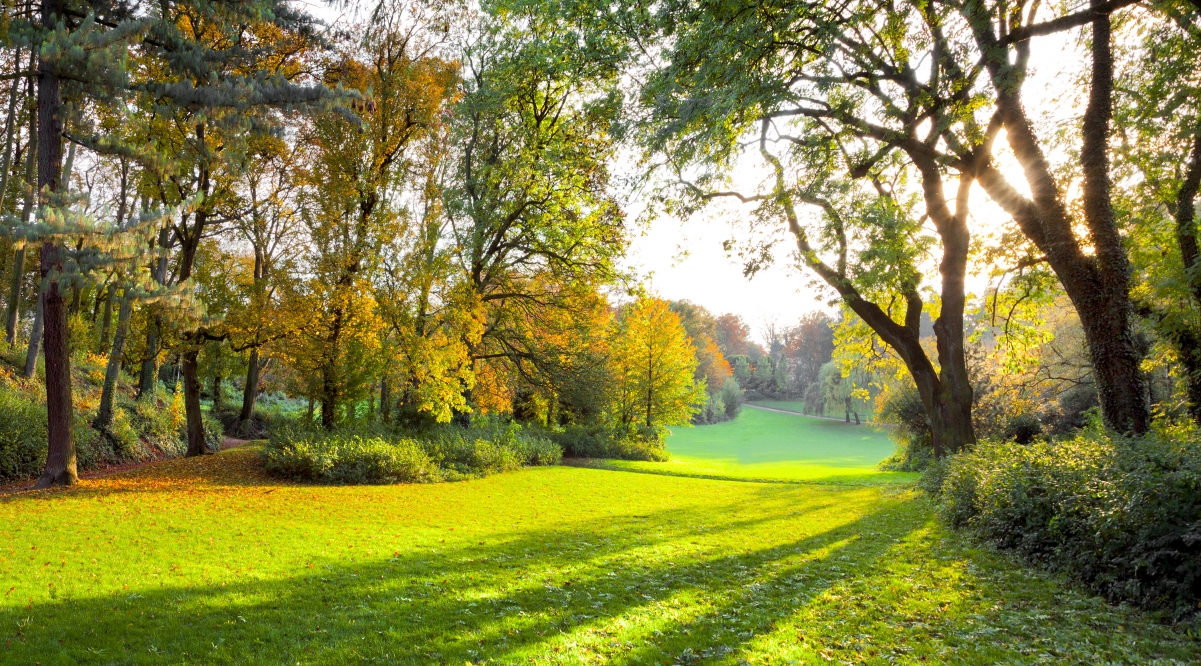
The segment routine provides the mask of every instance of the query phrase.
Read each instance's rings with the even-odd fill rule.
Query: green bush
[[[265,450],[268,471],[286,477],[331,483],[383,483],[447,481],[478,477],[528,466],[559,464],[563,452],[553,441],[524,430],[518,424],[505,424],[495,421],[484,421],[465,428],[447,425],[416,433],[395,432],[377,425],[329,433],[300,424],[274,429]]]
[[[642,429],[629,433],[600,426],[570,425],[548,434],[563,449],[564,455],[571,457],[586,458],[601,458],[654,461],[662,462],[667,460],[669,456],[664,446],[662,434]]]
[[[941,513],[951,525],[967,529],[992,542],[1085,583],[1112,600],[1182,612],[1195,611],[1201,598],[1201,449],[1194,434],[1162,433],[1137,439],[1115,438],[1090,428],[1073,440],[1025,444],[985,442],[948,460],[927,485],[941,496]]]
[[[45,464],[47,432],[47,418],[44,406],[12,387],[0,382],[0,482],[32,477],[39,473]]]
[[[351,484],[418,482],[438,481],[442,479],[437,466],[414,439],[387,439],[379,437],[314,433],[302,434],[290,429],[283,429],[272,436],[265,450],[266,467],[270,472],[286,477],[321,482]]]
[[[895,426],[889,430],[889,435],[897,444],[896,452],[890,457],[879,464],[880,469],[886,471],[919,472],[925,470],[934,461],[931,434],[926,419],[926,413],[917,390],[911,383],[906,383],[889,393],[880,410],[878,421]]]

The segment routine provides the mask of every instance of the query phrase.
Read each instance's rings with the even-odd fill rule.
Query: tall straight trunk
[[[257,396],[259,380],[261,369],[258,348],[253,346],[250,351],[247,368],[246,383],[244,388],[242,405],[238,420],[240,424],[251,421]]]
[[[156,392],[158,381],[158,333],[162,323],[161,316],[155,315],[149,323],[147,333],[146,351],[142,360],[139,377],[138,400],[147,397],[152,397]]]
[[[107,353],[110,346],[110,339],[113,307],[115,298],[116,286],[115,281],[107,287],[103,303],[103,307],[101,317],[101,332],[99,344],[99,351],[102,353]]]
[[[181,362],[183,374],[185,413],[188,445],[186,453],[187,457],[199,456],[208,453],[205,444],[205,435],[200,402],[200,385],[198,367],[198,350],[193,347],[181,352]]]
[[[983,165],[978,174],[986,192],[1017,222],[1023,233],[1043,252],[1077,310],[1086,338],[1105,425],[1116,431],[1137,434],[1148,432],[1151,420],[1146,385],[1132,327],[1133,310],[1130,295],[1130,269],[1125,246],[1112,209],[1109,154],[1111,128],[1113,77],[1110,20],[1101,0],[1091,0],[1091,7],[1098,11],[1092,25],[1090,97],[1084,114],[1080,159],[1084,177],[1081,190],[1083,215],[1092,247],[1090,252],[1083,248],[1075,230],[1079,220],[1065,204],[1065,194],[1037,138],[1020,93],[1030,53],[1029,41],[1016,43],[1017,58],[1011,62],[1007,48],[1001,46],[988,12],[966,13],[981,50],[986,54],[985,64],[996,93],[997,114],[1006,131],[1006,139],[1023,172],[1031,194],[1029,198],[1013,187],[993,164]]]
[[[204,427],[200,403],[200,384],[198,374],[198,362],[199,346],[203,338],[200,331],[193,331],[185,336],[187,345],[181,355],[185,401],[188,445],[186,455],[190,457],[206,454]],[[193,228],[181,244],[179,275],[181,282],[189,279],[192,273],[196,255],[209,212],[207,199],[210,192],[210,174],[208,162],[202,160],[200,165],[199,194],[203,197],[201,206],[195,213]],[[199,124],[196,129],[196,138],[203,156],[207,150],[204,124]]]
[[[387,375],[381,378],[380,387],[380,410],[381,420],[385,423],[391,423],[391,402],[389,381]]]
[[[1197,236],[1196,199],[1201,188],[1201,120],[1194,130],[1194,138],[1183,181],[1177,193],[1175,216],[1177,242],[1180,251],[1191,296],[1195,307],[1201,307],[1201,253]],[[1165,332],[1167,337],[1174,345],[1185,371],[1185,382],[1189,414],[1196,423],[1201,424],[1201,330],[1191,323],[1172,322]]]
[[[37,360],[40,352],[44,320],[44,306],[41,293],[40,289],[28,343],[23,374],[25,378],[31,378],[35,375]]]
[[[56,240],[42,243],[40,260],[43,285],[44,350],[46,373],[46,394],[48,425],[48,448],[46,465],[35,486],[43,488],[58,485],[70,485],[77,482],[75,446],[72,429],[72,393],[68,345],[67,304],[56,276],[63,274],[68,250]],[[38,189],[52,197],[60,192],[63,127],[61,92],[59,78],[52,65],[39,59],[38,74]],[[61,0],[43,0],[42,17],[44,25],[57,25],[59,18]]]
[[[11,348],[15,343],[15,335],[19,314],[19,305],[22,293],[27,251],[25,244],[15,251],[12,277],[7,308],[6,329],[6,342]],[[25,175],[26,191],[21,216],[23,226],[27,226],[34,208],[36,192],[34,185],[37,165],[37,142],[31,138],[26,156]],[[36,109],[31,117],[31,136],[36,136],[37,121]]]
[[[109,354],[98,414],[93,426],[99,431],[106,432],[111,423],[114,399],[119,379],[121,360],[127,335],[132,308],[132,298],[127,292],[121,299],[115,333]],[[115,288],[110,285],[110,295]]]
[[[163,325],[161,314],[155,314],[147,327],[147,334],[146,351],[141,364],[139,380],[138,399],[148,396],[153,396],[156,390],[158,382],[158,367],[157,363],[159,351],[159,333]],[[154,267],[153,277],[160,285],[166,283],[167,258],[165,255],[158,258]],[[168,249],[170,242],[170,229],[166,225],[160,229],[157,241],[158,248]]]
[[[0,163],[0,210],[2,210],[7,190],[10,173],[16,122],[15,115],[16,103],[19,88],[22,83],[21,79],[14,79],[11,86],[5,128],[5,145],[3,159]],[[21,52],[18,48],[14,57],[15,69],[19,71],[21,66]]]
[[[242,405],[238,420],[238,427],[252,420],[255,403],[257,399],[258,387],[261,369],[258,346],[253,346],[250,351],[247,367],[247,373],[243,393]],[[264,251],[260,244],[261,238],[256,232],[259,227],[257,213],[257,191],[251,187],[252,207],[256,221],[254,238],[255,242],[254,248],[255,258],[253,277],[256,294],[262,294],[265,280],[266,264],[264,257]]]
[[[321,424],[324,429],[332,431],[336,425],[336,418],[338,407],[338,398],[336,385],[331,368],[327,368],[323,373],[321,405]]]

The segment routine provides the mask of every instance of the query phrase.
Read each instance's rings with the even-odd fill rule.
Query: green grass
[[[711,425],[672,429],[666,445],[671,457],[666,463],[631,461],[607,461],[604,466],[627,470],[702,477],[775,481],[810,481],[871,483],[913,480],[917,475],[878,471],[877,464],[894,453],[895,445],[883,430],[867,425],[854,426],[837,421],[748,408],[732,421]]]
[[[806,411],[804,402],[797,400],[756,400],[748,404],[804,414]],[[827,410],[824,416],[843,419],[846,412],[837,410],[831,411]],[[858,412],[861,420],[866,421],[872,419],[872,414],[868,411],[862,409]]]
[[[264,477],[256,450],[238,449],[198,459],[173,460],[62,492],[24,494],[0,499],[0,662],[7,664],[223,664],[470,663],[641,664],[1198,663],[1198,640],[1129,609],[1115,608],[949,535],[934,521],[930,505],[908,487],[747,483],[566,467],[537,468],[454,484],[345,487],[290,485]]]

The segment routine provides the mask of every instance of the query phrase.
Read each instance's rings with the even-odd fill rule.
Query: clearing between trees
[[[256,444],[199,458],[170,460],[59,491],[31,492],[0,499],[0,580],[5,581],[0,620],[6,663],[347,663],[364,659],[385,663],[725,664],[826,663],[1196,663],[1201,657],[1199,642],[1141,612],[1105,603],[948,532],[935,519],[931,503],[908,485],[849,483],[766,483],[679,477],[565,466],[539,467],[456,483],[379,486],[296,485],[266,476]],[[700,459],[715,437],[728,437],[730,450],[772,429],[772,419],[804,422],[796,416],[749,410],[733,423],[678,431],[668,442],[680,458]],[[849,427],[840,441],[836,422],[808,420],[825,438],[828,459],[865,436],[864,447],[882,447],[871,429]],[[783,462],[786,433],[763,441],[746,466],[773,464],[804,479],[804,464]],[[817,443],[800,442],[797,451],[817,458]],[[714,461],[730,470],[738,464],[718,456]]]

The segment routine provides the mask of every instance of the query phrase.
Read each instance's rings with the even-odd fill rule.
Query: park
[[[1201,664],[1201,0],[1106,0],[1048,4],[1030,0],[469,0],[12,0],[0,15],[0,664],[882,664]]]
[[[783,439],[742,464],[730,458],[745,441],[716,452],[712,441],[687,444],[697,473],[774,477],[772,481],[738,481],[565,465],[532,468],[459,483],[336,487],[282,483],[265,475],[252,446],[201,458],[172,460],[98,479],[58,497],[6,497],[0,501],[4,549],[0,573],[7,586],[2,617],[5,663],[426,663],[919,663],[1193,663],[1201,653],[1196,642],[1128,608],[1119,608],[948,533],[933,517],[930,504],[909,486],[863,472],[856,460],[831,468],[832,455],[878,455],[879,447],[848,453],[852,437],[825,446],[828,425],[814,419],[780,415],[808,423],[809,433],[792,428],[793,449]],[[747,409],[736,421],[679,432],[700,440],[706,430],[724,428],[726,438],[759,436],[772,425],[753,421],[759,412]]]

